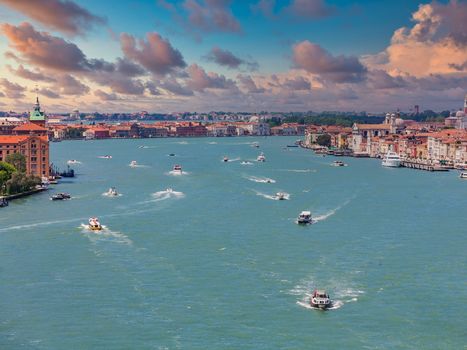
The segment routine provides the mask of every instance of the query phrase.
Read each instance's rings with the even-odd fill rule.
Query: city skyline
[[[214,110],[256,112],[263,111],[349,110],[379,112],[401,109],[406,111],[418,104],[423,109],[460,109],[467,84],[467,1],[426,2],[412,1],[370,2],[303,0],[280,1],[268,0],[250,1],[204,0],[119,2],[110,6],[110,2],[43,0],[36,2],[0,0],[1,25],[0,110],[30,110],[36,84],[43,105],[51,112],[68,112],[75,109],[104,112],[132,112],[142,110],[157,112],[209,111]]]

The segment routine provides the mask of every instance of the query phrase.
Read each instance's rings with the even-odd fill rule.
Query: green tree
[[[26,159],[24,155],[20,153],[15,153],[8,155],[5,159],[6,162],[12,165],[20,172],[26,172]]]
[[[40,178],[33,176],[29,176],[24,173],[20,172],[14,172],[11,177],[6,183],[6,194],[14,194],[31,190],[37,185],[41,182]]]
[[[11,178],[12,174],[16,172],[16,168],[12,165],[6,162],[0,161],[0,193],[4,193],[6,190],[6,182]]]
[[[322,146],[330,147],[331,145],[331,136],[328,134],[322,134],[324,135],[319,135],[316,140],[319,145]]]

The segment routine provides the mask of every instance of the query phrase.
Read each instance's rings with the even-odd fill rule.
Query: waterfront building
[[[40,126],[45,128],[46,120],[45,112],[41,111],[39,100],[37,95],[36,98],[36,104],[35,104],[33,109],[30,113],[29,120],[32,123]]]

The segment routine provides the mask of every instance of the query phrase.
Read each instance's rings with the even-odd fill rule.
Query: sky
[[[83,112],[135,112],[144,111],[162,113],[181,112],[238,111],[249,112],[272,111],[363,111],[378,113],[399,110],[410,112],[418,104],[421,110],[456,110],[462,107],[467,90],[467,0],[453,0],[426,2],[407,0],[377,1],[323,0],[76,0],[0,0],[0,110],[21,112],[31,109],[37,90],[43,108],[50,113],[63,113],[78,109]]]

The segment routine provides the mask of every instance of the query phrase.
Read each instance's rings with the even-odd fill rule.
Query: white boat
[[[130,162],[129,166],[132,167],[137,167],[138,163],[137,165],[137,162],[134,160]]]
[[[287,193],[283,192],[277,192],[276,195],[276,199],[279,200],[286,200],[287,198]]]
[[[401,159],[399,155],[397,153],[390,151],[384,157],[382,162],[382,166],[389,167],[400,167],[401,165]]]
[[[89,222],[88,227],[89,229],[94,231],[98,231],[102,230],[102,227],[98,219],[99,218],[94,217],[90,217],[92,218],[89,218]]]
[[[312,223],[312,219],[311,212],[309,211],[302,211],[299,215],[297,219],[297,223],[300,224],[310,224]]]
[[[325,309],[329,308],[331,305],[331,301],[328,294],[327,294],[325,290],[314,290],[314,291],[310,299],[310,306],[315,307],[313,308]]]
[[[166,191],[168,193],[173,193],[174,192],[172,188],[167,188]]]
[[[111,187],[106,193],[107,196],[111,196],[111,197],[113,196],[114,197],[119,195],[115,188],[116,187]]]
[[[223,160],[224,162],[228,162],[229,160],[230,159],[226,156],[224,156]]]
[[[101,158],[108,159],[112,159],[112,156],[110,155],[106,155]]]
[[[70,160],[69,161],[68,159],[67,164],[71,165],[72,164],[76,164],[80,163],[80,162],[74,159]]]
[[[346,166],[346,164],[344,162],[340,161],[335,161],[331,164],[334,166],[339,167]]]
[[[259,143],[257,142],[253,142],[252,145],[252,147],[259,148]]]
[[[182,173],[182,168],[181,166],[177,164],[178,165],[174,165],[173,168],[173,170],[171,171],[176,172]]]
[[[467,172],[461,172],[459,177],[462,179],[467,179]]]
[[[266,160],[265,155],[264,157],[264,153],[262,153],[257,157],[257,161],[260,162],[265,162]]]

